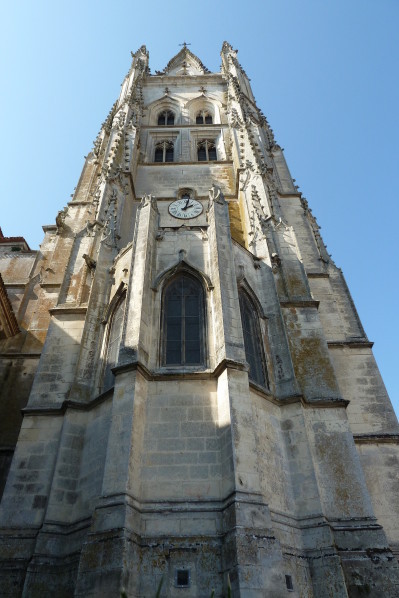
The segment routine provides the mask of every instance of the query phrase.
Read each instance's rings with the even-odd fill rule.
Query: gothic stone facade
[[[399,595],[397,554],[399,545],[398,424],[342,274],[327,253],[309,206],[295,187],[283,155],[262,112],[257,108],[248,79],[231,45],[223,43],[221,72],[211,73],[185,45],[162,72],[151,75],[145,46],[136,51],[119,96],[88,155],[73,199],[57,216],[55,225],[44,227],[45,239],[37,253],[20,242],[0,243],[1,296],[0,377],[0,454],[4,485],[0,516],[0,584],[2,596],[107,596],[152,597],[162,579],[161,596],[226,596],[229,582],[234,597],[393,597]]]

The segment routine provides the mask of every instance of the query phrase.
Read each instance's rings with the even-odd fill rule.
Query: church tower
[[[135,52],[121,91],[87,157],[72,201],[56,216],[56,225],[44,226],[45,238],[38,252],[31,251],[22,238],[0,242],[0,459],[4,490],[0,510],[0,595],[12,597],[142,597],[179,597],[227,597],[229,584],[234,598],[399,596],[398,424],[342,273],[328,254],[308,204],[294,184],[281,149],[256,101],[235,49],[223,43],[221,72],[211,73],[185,44],[161,72],[150,73],[145,45]]]

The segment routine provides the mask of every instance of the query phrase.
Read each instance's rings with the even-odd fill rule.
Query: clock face
[[[194,218],[200,215],[203,211],[203,207],[201,203],[189,197],[184,197],[175,201],[170,204],[168,210],[171,215],[176,218],[185,219]]]

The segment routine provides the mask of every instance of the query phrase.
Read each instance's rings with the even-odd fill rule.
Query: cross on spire
[[[179,44],[179,46],[183,46],[185,48],[189,45],[191,45],[191,43],[188,43],[184,41],[183,43]]]

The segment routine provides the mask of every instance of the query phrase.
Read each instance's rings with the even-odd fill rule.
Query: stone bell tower
[[[1,321],[11,323],[0,336],[1,394],[0,448],[6,481],[0,509],[0,592],[1,596],[152,597],[161,585],[161,597],[225,597],[230,583],[233,597],[395,597],[399,592],[398,424],[343,276],[328,254],[311,211],[294,184],[281,149],[255,100],[247,77],[231,45],[223,43],[221,72],[211,73],[185,44],[163,71],[150,72],[145,45],[136,52],[120,93],[88,155],[72,201],[57,215],[55,225],[44,227],[45,237],[38,253],[23,247],[15,254],[0,248]]]

